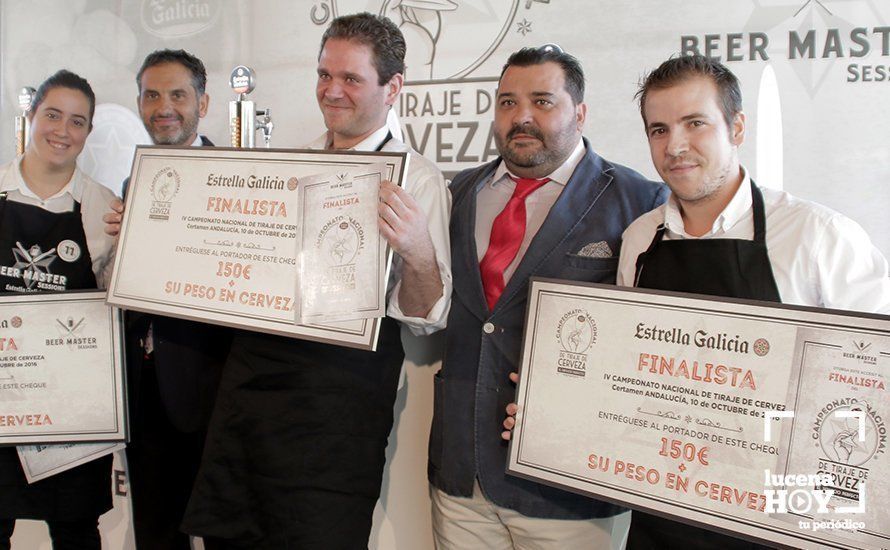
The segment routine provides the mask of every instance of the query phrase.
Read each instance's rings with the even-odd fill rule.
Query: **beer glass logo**
[[[871,342],[864,340],[853,340],[851,343],[850,350],[842,352],[845,359],[852,359],[857,361],[857,362],[869,365],[877,365],[879,353],[871,352],[872,344]]]
[[[78,335],[84,327],[85,317],[80,318],[79,321],[70,316],[63,320],[57,318],[56,321],[58,325],[60,335],[64,338]]]

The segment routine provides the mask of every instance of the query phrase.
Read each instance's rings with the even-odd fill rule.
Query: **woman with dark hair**
[[[39,88],[28,116],[30,121],[30,141],[22,156],[0,167],[0,265],[15,269],[0,269],[0,292],[41,292],[33,278],[21,276],[30,269],[65,276],[53,279],[62,282],[56,290],[103,288],[113,262],[115,239],[105,235],[101,218],[114,198],[113,193],[78,170],[76,161],[92,128],[95,96],[88,82],[76,74],[63,70],[49,77]],[[9,549],[16,518],[47,521],[54,550],[101,549],[97,518],[112,507],[111,490],[112,456],[106,456],[29,485],[26,480],[15,447],[0,448],[0,550]]]

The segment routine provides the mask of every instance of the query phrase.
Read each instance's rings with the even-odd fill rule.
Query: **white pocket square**
[[[606,241],[600,241],[598,242],[593,242],[586,245],[576,253],[580,256],[595,258],[609,258],[614,256],[611,249]]]

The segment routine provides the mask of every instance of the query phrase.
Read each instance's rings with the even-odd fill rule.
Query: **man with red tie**
[[[507,376],[518,369],[529,278],[535,276],[614,284],[622,232],[635,218],[667,200],[667,189],[631,170],[600,158],[582,136],[586,113],[583,72],[577,60],[554,45],[519,50],[508,59],[498,85],[494,125],[496,145],[501,156],[491,163],[459,173],[451,184],[453,203],[450,228],[453,271],[453,293],[448,321],[446,358],[435,382],[435,413],[430,439],[429,462],[434,532],[437,548],[621,548],[630,522],[622,508],[505,474],[507,443],[500,438],[504,407],[513,400],[515,390]]]

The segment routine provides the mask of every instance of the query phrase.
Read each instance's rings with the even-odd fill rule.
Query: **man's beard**
[[[561,146],[565,140],[567,146],[569,142],[569,134],[575,131],[566,127],[560,134],[555,135],[555,143],[549,142],[539,128],[526,123],[526,125],[514,125],[503,140],[495,132],[495,141],[498,151],[507,161],[516,166],[526,168],[530,168],[547,164],[554,164],[558,166],[571,151],[563,151]],[[526,134],[540,140],[542,146],[534,151],[525,152],[510,147],[509,142],[516,134]],[[550,146],[556,144],[556,149]]]
[[[174,134],[169,134],[165,133],[158,135],[152,132],[151,137],[154,144],[161,145],[190,145],[190,143],[184,143],[192,134],[196,132],[199,118],[196,112],[194,117],[190,117],[188,120],[184,117],[180,116],[180,130]]]

